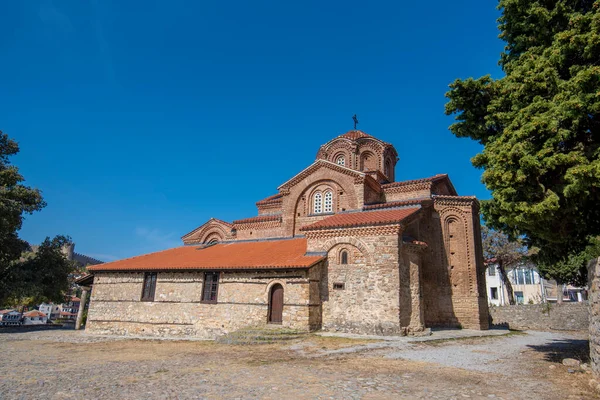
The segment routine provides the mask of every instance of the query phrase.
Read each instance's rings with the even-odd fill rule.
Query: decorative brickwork
[[[184,247],[106,264],[96,270],[88,326],[93,332],[143,335],[213,337],[247,326],[279,322],[280,300],[276,300],[277,317],[273,319],[270,301],[272,288],[283,289],[282,326],[307,330],[320,329],[360,333],[397,335],[416,334],[434,326],[461,326],[466,328],[487,329],[489,320],[486,297],[479,222],[479,205],[475,198],[458,196],[447,175],[394,183],[394,170],[398,157],[394,147],[361,131],[354,130],[335,138],[319,148],[315,162],[280,186],[277,193],[257,202],[258,215],[237,220],[232,223],[211,219],[183,237]],[[144,275],[147,270],[157,274],[153,301],[141,301]]]

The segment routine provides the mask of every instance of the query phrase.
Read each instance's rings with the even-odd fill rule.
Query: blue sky
[[[460,194],[490,197],[469,159],[479,151],[479,146],[467,139],[457,139],[447,130],[453,119],[444,115],[445,93],[453,79],[489,74],[501,77],[497,62],[503,45],[498,36],[496,2],[479,0],[414,2],[314,1],[295,2],[267,1],[29,1],[1,2],[0,47],[0,129],[19,142],[22,152],[12,159],[31,186],[41,189],[48,205],[43,211],[27,216],[20,235],[33,244],[56,234],[69,234],[76,243],[76,251],[108,261],[180,245],[180,237],[214,216],[228,221],[256,215],[255,202],[276,192],[276,187],[313,162],[320,145],[352,128],[352,114],[359,114],[359,128],[396,146],[400,159],[396,169],[397,181],[448,173]]]

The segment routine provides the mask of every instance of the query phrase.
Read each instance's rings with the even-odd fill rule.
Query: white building
[[[0,310],[0,326],[17,326],[21,325],[21,320],[22,314],[16,310],[10,309]]]
[[[52,320],[60,318],[61,307],[52,303],[42,303],[39,307],[39,311],[45,314],[46,315],[48,320]]]
[[[47,322],[47,315],[44,313],[37,310],[33,310],[23,314],[24,319],[23,322],[24,325],[39,325],[46,324]]]
[[[532,303],[536,304],[541,303],[546,301],[545,292],[545,283],[535,268],[530,265],[523,265],[518,267],[507,270],[508,278],[512,285],[514,296],[517,304],[528,304]],[[501,278],[497,265],[493,264],[486,269],[486,282],[488,302],[493,305],[500,306],[509,304],[508,293],[505,285]]]
[[[507,268],[508,278],[512,285],[515,300],[517,304],[537,304],[545,302],[557,302],[557,289],[556,282],[547,280],[542,278],[534,266],[530,264],[525,264],[514,268]],[[498,306],[509,305],[508,294],[506,287],[500,276],[497,265],[493,264],[488,266],[486,273],[486,281],[487,295],[489,304]],[[562,285],[563,298],[563,302],[580,302],[587,299],[585,288],[577,288],[569,285]]]

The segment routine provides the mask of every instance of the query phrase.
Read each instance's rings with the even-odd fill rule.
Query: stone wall
[[[585,303],[564,303],[561,305],[548,303],[548,304],[519,305],[496,307],[490,307],[490,314],[493,325],[507,325],[512,329],[525,329],[546,331],[553,330],[587,330],[589,325],[589,318],[588,305]]]
[[[278,282],[284,289],[283,327],[305,330],[320,328],[320,306],[310,302],[311,280],[314,286],[315,277],[309,278],[310,271],[304,270],[276,271],[221,272],[218,290],[218,300],[215,305],[201,302],[204,273],[200,271],[188,272],[158,272],[154,301],[141,301],[144,272],[113,273],[96,273],[91,299],[87,328],[91,332],[103,334],[113,334],[159,336],[190,336],[204,338],[212,338],[248,326],[267,325],[270,288]],[[312,268],[320,269],[320,265]]]
[[[324,267],[321,282],[321,296],[323,329],[328,330],[368,334],[399,335],[403,333],[399,318],[399,259],[398,234],[369,236],[359,229],[342,231],[347,235],[339,236],[340,232],[329,232],[307,233],[309,251],[328,252],[328,262]],[[348,252],[348,264],[342,264],[340,255],[342,251]],[[333,235],[328,240],[327,235]]]
[[[597,380],[600,380],[600,257],[599,259],[593,260],[588,264],[589,309],[590,319],[589,328],[590,356],[592,370]]]

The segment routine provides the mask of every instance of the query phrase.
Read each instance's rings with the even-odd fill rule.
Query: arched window
[[[346,250],[343,250],[340,255],[341,260],[341,264],[348,264],[348,254]]]
[[[333,210],[333,195],[331,191],[327,191],[326,193],[325,191],[324,202],[324,212],[327,213],[331,213]]]
[[[385,162],[385,171],[384,171],[387,178],[391,179],[392,178],[391,174],[392,170],[392,163],[390,159],[388,157]]]
[[[322,195],[320,192],[316,192],[318,193],[315,193],[313,203],[313,211],[315,214],[319,214],[322,213]]]
[[[345,166],[345,156],[343,155],[341,155],[337,157],[336,162],[338,165]]]

